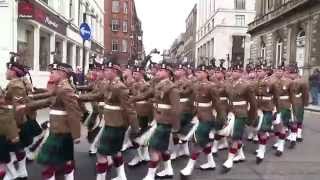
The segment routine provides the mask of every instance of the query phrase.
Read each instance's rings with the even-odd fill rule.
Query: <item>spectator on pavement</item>
[[[318,105],[318,97],[320,86],[320,72],[318,68],[314,70],[312,75],[309,78],[310,88],[312,100],[311,104],[314,105]]]

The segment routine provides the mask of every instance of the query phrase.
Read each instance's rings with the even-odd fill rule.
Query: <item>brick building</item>
[[[137,16],[135,4],[134,0],[105,0],[105,19],[104,17],[105,25],[105,34],[104,38],[105,52],[105,57],[115,59],[121,64],[128,64],[129,61],[133,61],[141,58],[143,54],[143,50],[142,37],[143,34],[141,26],[141,22]]]
[[[251,52],[250,52],[252,60],[262,59],[274,66],[280,65],[285,60],[285,64],[297,62],[301,74],[308,76],[312,71],[312,69],[320,65],[320,38],[319,34],[320,28],[320,1],[314,0],[256,0],[256,10],[257,14],[255,19],[256,20],[249,24],[249,29],[248,31],[251,35],[252,39]]]

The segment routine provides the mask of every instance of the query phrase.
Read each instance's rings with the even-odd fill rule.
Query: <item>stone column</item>
[[[65,63],[67,62],[67,39],[64,38],[62,42],[62,62]]]
[[[34,58],[33,56],[34,60],[34,64],[33,62],[34,68],[33,66],[34,71],[39,71],[39,66],[40,62],[39,59],[40,43],[40,26],[38,25],[34,25],[34,31],[33,36],[34,40],[33,38],[34,44],[33,50],[34,52],[33,51]]]
[[[74,44],[72,44],[72,57],[71,64],[74,69],[76,68],[76,45]]]
[[[55,52],[55,39],[56,33],[52,33],[50,36],[50,64],[53,63],[54,59],[54,55],[51,55],[51,52]]]

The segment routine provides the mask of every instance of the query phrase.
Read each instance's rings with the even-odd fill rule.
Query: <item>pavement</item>
[[[275,157],[274,151],[271,147],[273,142],[270,141],[267,150],[266,157],[262,164],[258,165],[255,164],[255,155],[253,154],[257,146],[250,142],[246,142],[245,148],[245,154],[247,158],[246,162],[240,164],[236,164],[232,170],[227,174],[224,175],[220,174],[221,167],[227,156],[227,151],[221,151],[215,159],[218,168],[214,171],[205,171],[205,172],[195,169],[193,176],[188,179],[195,180],[320,180],[320,157],[319,153],[320,147],[320,142],[318,138],[320,137],[320,113],[312,112],[305,112],[304,141],[298,144],[296,148],[292,150],[286,148],[283,157]],[[88,144],[84,137],[82,141],[79,145],[75,145],[75,156],[77,168],[75,174],[75,180],[95,180],[95,157],[88,157]],[[147,164],[145,164],[133,169],[126,167],[127,179],[130,180],[142,180],[147,172]],[[34,162],[28,165],[30,180],[40,180],[42,167]],[[187,158],[182,158],[177,160],[173,161],[173,165],[175,172],[174,180],[180,179],[179,172],[187,164]],[[125,152],[125,161],[128,162],[133,157],[133,150]],[[42,110],[39,114],[39,120],[47,120],[47,112]],[[108,174],[107,179],[108,180],[115,176],[115,170],[113,169],[111,173]],[[205,160],[201,157],[197,165],[199,165]],[[62,175],[56,179],[63,180]]]

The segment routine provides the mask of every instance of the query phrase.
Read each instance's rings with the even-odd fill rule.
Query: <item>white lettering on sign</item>
[[[21,14],[20,13],[19,18],[32,18],[34,16],[30,15],[25,15]]]
[[[58,28],[58,24],[55,22],[49,19],[51,18],[47,17],[46,16],[45,23],[47,23],[49,25],[54,26],[52,27]]]

